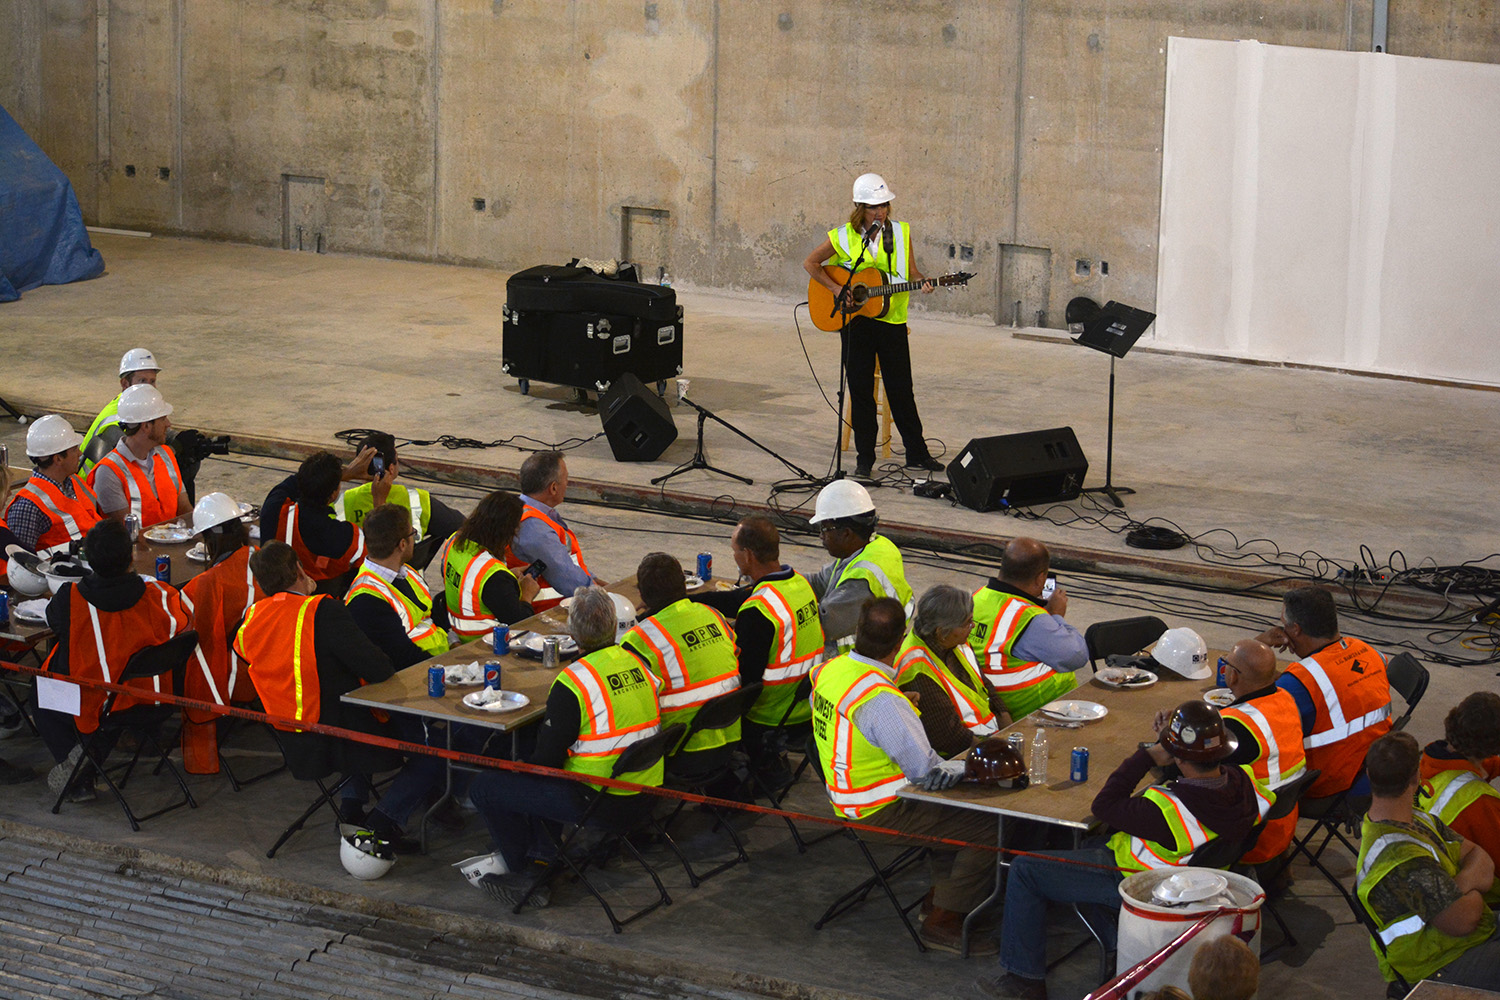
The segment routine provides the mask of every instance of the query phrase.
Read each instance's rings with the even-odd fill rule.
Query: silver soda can
[[[544,668],[558,668],[560,661],[560,650],[561,638],[554,636],[548,636],[543,639],[542,648],[542,664]]]
[[[1019,732],[1013,732],[1007,735],[1007,742],[1010,748],[1015,751],[1018,757],[1024,762],[1025,758],[1025,735]]]
[[[140,523],[138,515],[130,513],[125,516],[124,522],[129,532],[132,543],[136,542],[139,536]]]
[[[1076,783],[1085,783],[1088,779],[1089,750],[1085,747],[1074,747],[1071,752],[1070,761],[1070,779]]]

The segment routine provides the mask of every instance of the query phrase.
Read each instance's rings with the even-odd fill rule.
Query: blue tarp
[[[103,256],[92,247],[70,182],[5,110],[0,107],[0,303],[18,299],[23,292],[43,284],[59,284],[96,277],[104,272]]]

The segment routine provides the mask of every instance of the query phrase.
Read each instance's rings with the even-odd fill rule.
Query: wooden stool
[[[881,449],[881,456],[888,459],[891,455],[891,437],[892,419],[888,400],[885,393],[880,365],[877,359],[874,371],[874,393],[876,406],[880,419],[880,436],[877,443]],[[849,451],[852,433],[852,423],[849,412],[853,400],[847,400],[845,411],[842,415],[841,451]]]

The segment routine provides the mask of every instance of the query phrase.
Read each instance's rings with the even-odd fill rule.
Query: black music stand
[[[1116,378],[1115,363],[1118,358],[1123,358],[1156,318],[1155,314],[1111,301],[1083,321],[1083,331],[1073,342],[1110,355],[1106,465],[1105,485],[1083,489],[1084,493],[1104,493],[1117,508],[1123,508],[1122,494],[1135,494],[1133,489],[1114,485],[1112,481],[1112,460]]]

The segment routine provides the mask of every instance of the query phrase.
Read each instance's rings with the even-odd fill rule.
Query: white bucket
[[[1141,871],[1125,878],[1119,885],[1122,906],[1119,920],[1116,973],[1121,974],[1162,949],[1205,915],[1223,907],[1229,910],[1171,955],[1156,970],[1132,989],[1132,997],[1171,985],[1189,992],[1188,973],[1194,952],[1201,945],[1226,934],[1237,934],[1258,957],[1260,953],[1262,888],[1251,878],[1225,871],[1215,871],[1229,882],[1223,893],[1206,900],[1166,907],[1152,899],[1155,886],[1173,875],[1191,871],[1214,871],[1181,867]]]

